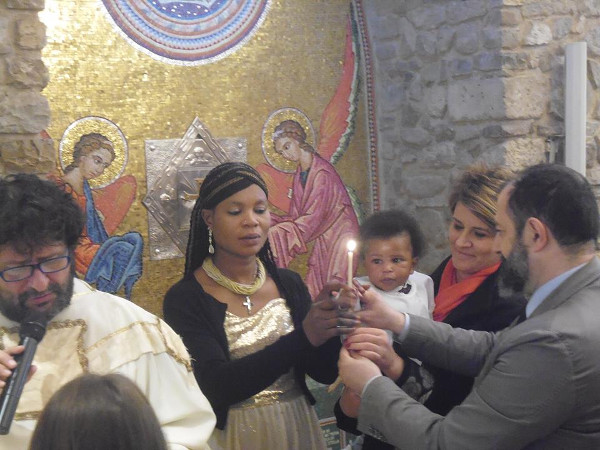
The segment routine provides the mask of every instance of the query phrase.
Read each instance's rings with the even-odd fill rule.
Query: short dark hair
[[[30,445],[30,450],[84,449],[89,450],[167,450],[167,446],[160,424],[152,407],[142,392],[134,382],[121,374],[114,373],[109,375],[84,374],[72,380],[55,392],[46,405],[37,423]]]
[[[81,209],[70,195],[59,188],[56,184],[32,174],[13,174],[0,179],[0,245],[10,245],[17,251],[21,253],[28,253],[39,247],[57,242],[63,242],[70,251],[74,250],[80,238],[84,224],[83,214]]]
[[[387,210],[374,213],[366,219],[361,225],[359,229],[359,236],[360,240],[363,244],[361,252],[364,256],[364,250],[366,246],[366,242],[373,239],[386,239],[394,237],[404,233],[408,233],[411,243],[413,257],[419,258],[425,250],[425,240],[421,230],[415,218],[402,210]]]
[[[521,236],[523,229],[528,218],[533,217],[538,218],[548,227],[559,244],[564,247],[581,245],[596,241],[600,229],[598,205],[591,187],[586,178],[574,170],[558,164],[540,164],[525,169],[514,183],[510,183],[512,187],[508,204],[510,212],[514,221],[517,236]]]

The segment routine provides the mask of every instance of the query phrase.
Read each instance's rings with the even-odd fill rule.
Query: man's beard
[[[517,240],[508,258],[506,258],[501,266],[499,274],[499,292],[502,297],[507,298],[517,295],[524,295],[529,297],[531,289],[529,282],[529,277],[530,273],[529,268],[527,251],[519,239]]]
[[[40,292],[33,290],[29,290],[18,295],[16,303],[14,295],[7,295],[0,291],[0,313],[9,319],[18,322],[22,322],[28,310],[26,303],[29,299],[40,295]],[[70,304],[73,291],[74,277],[72,273],[64,284],[54,283],[49,283],[46,292],[50,292],[54,293],[56,297],[51,308],[44,312],[49,320],[55,316]]]

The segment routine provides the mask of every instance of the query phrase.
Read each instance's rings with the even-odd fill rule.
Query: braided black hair
[[[214,167],[207,175],[201,185],[198,198],[191,213],[189,237],[186,250],[186,257],[184,277],[191,276],[195,270],[201,266],[204,260],[209,254],[208,249],[209,245],[208,228],[202,216],[202,209],[213,209],[225,199],[256,183],[268,196],[268,190],[266,184],[259,173],[250,165],[239,162],[227,162]],[[268,239],[257,255],[264,265],[267,272],[275,281],[283,296],[287,295],[278,275],[277,268]]]

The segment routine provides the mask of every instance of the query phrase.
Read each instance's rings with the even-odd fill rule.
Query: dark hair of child
[[[363,256],[369,240],[378,239],[388,239],[402,234],[407,233],[410,239],[412,248],[412,254],[414,258],[419,258],[423,253],[425,249],[425,239],[415,218],[406,212],[399,210],[387,210],[377,212],[368,217],[361,225],[359,231],[359,235]]]

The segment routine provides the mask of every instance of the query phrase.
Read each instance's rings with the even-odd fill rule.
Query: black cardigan
[[[494,332],[507,327],[525,309],[526,299],[522,296],[507,298],[500,297],[498,290],[498,279],[499,269],[485,279],[479,287],[460,304],[451,311],[443,321],[453,327]],[[403,356],[401,350],[395,345],[396,351],[402,355],[405,361],[405,368],[402,375],[396,382],[401,388],[410,378],[414,388],[414,380],[423,380],[423,368],[433,379],[433,386],[424,404],[429,409],[433,412],[444,416],[455,406],[461,404],[470,392],[475,378],[461,375],[423,363],[422,369],[417,363]],[[357,421],[344,415],[337,402],[334,409],[338,425],[342,429],[356,434],[360,434],[356,427]],[[431,274],[434,284],[434,292],[437,297],[443,270],[451,257],[447,257]],[[365,436],[363,450],[380,449],[394,448],[370,436]],[[414,393],[413,398],[418,399],[422,391],[417,389],[406,389],[407,393]],[[432,380],[428,378],[426,382],[430,384]]]
[[[302,327],[302,322],[311,307],[311,298],[305,285],[298,274],[286,269],[277,269],[281,283],[278,288],[282,296],[287,293],[286,303],[289,307],[295,330],[280,338],[274,343],[255,353],[236,360],[231,360],[224,325],[227,306],[205,292],[193,275],[184,278],[170,288],[165,297],[163,307],[164,319],[181,337],[191,356],[194,373],[200,388],[211,404],[217,418],[217,429],[225,428],[229,407],[262,391],[293,367],[296,380],[311,404],[316,403],[305,383],[305,373],[324,385],[333,382],[337,376],[337,359],[341,345],[340,338],[333,338],[318,348],[313,347],[308,340]]]

